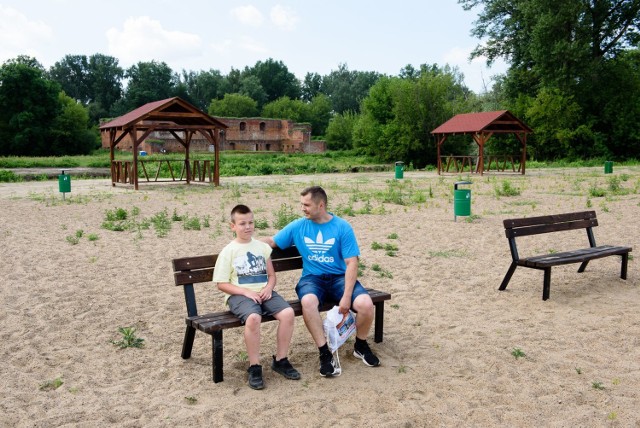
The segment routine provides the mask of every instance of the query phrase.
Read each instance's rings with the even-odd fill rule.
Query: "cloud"
[[[289,8],[286,8],[280,5],[277,5],[272,8],[270,13],[271,21],[278,27],[285,30],[294,30],[296,27],[299,20],[298,15],[294,11]]]
[[[31,47],[49,42],[53,36],[53,32],[52,28],[42,22],[33,21],[17,10],[10,7],[5,7],[0,4],[0,41],[0,62],[17,57],[19,55],[28,55],[39,59],[40,53]]]
[[[244,6],[235,8],[230,11],[231,16],[243,24],[255,27],[261,26],[264,19],[262,13],[258,9],[253,6]]]
[[[170,31],[163,28],[160,22],[145,16],[135,18],[129,17],[124,23],[122,29],[112,28],[106,31],[109,53],[127,64],[131,64],[141,61],[147,61],[161,58],[169,62],[200,55],[201,51],[202,41],[199,35],[177,31]]]

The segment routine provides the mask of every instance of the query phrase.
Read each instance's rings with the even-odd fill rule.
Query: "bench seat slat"
[[[185,322],[190,326],[208,334],[218,331],[230,328],[238,327],[242,325],[241,321],[230,311],[223,311],[195,316],[186,318]],[[367,289],[374,303],[382,302],[391,299],[391,294],[372,289]],[[299,300],[289,300],[288,302],[293,309],[296,316],[302,315],[302,308]],[[326,302],[320,308],[321,312],[330,310],[336,303],[332,302]],[[263,316],[262,322],[269,322],[275,319],[271,316]]]
[[[606,245],[591,248],[587,248],[571,251],[532,257],[518,260],[518,264],[523,266],[535,268],[543,268],[553,266],[583,262],[599,258],[615,255],[621,255],[631,251],[630,247],[611,246]]]

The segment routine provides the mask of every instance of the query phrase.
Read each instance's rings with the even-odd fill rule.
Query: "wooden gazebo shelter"
[[[186,183],[190,184],[189,158],[191,141],[194,134],[198,133],[205,137],[214,148],[213,184],[219,186],[219,159],[221,132],[228,128],[225,124],[198,109],[194,106],[178,97],[174,97],[148,103],[100,126],[100,132],[108,133],[109,139],[111,167],[112,185],[115,186],[118,171],[114,157],[115,146],[128,136],[132,146],[133,161],[131,165],[130,181],[138,191],[138,146],[155,131],[162,131],[169,132],[185,149]]]
[[[499,111],[459,114],[439,126],[431,132],[437,139],[437,155],[438,175],[443,171],[441,152],[441,148],[449,135],[463,134],[462,135],[470,134],[479,147],[478,153],[477,166],[474,172],[484,174],[484,147],[488,140],[495,134],[500,134],[509,133],[514,134],[521,143],[520,164],[520,169],[521,174],[525,175],[526,151],[526,140],[527,134],[533,132],[529,127],[507,110],[501,110]]]

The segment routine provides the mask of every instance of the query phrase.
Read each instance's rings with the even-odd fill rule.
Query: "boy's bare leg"
[[[274,315],[274,318],[278,319],[277,338],[276,360],[280,360],[288,355],[294,328],[294,321],[295,315],[292,308],[287,308]]]
[[[244,334],[244,338],[250,365],[260,364],[260,336],[261,316],[257,314],[250,314],[245,323]]]

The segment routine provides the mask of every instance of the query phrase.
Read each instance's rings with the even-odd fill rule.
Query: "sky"
[[[350,71],[372,71],[395,76],[407,65],[435,64],[455,66],[465,77],[465,84],[478,94],[491,87],[491,77],[506,72],[507,65],[499,60],[489,69],[484,59],[469,60],[469,54],[481,41],[470,35],[478,10],[464,11],[456,0],[398,0],[385,2],[373,0],[253,0],[240,1],[202,0],[9,0],[0,0],[0,64],[21,54],[34,57],[47,69],[68,55],[92,55],[98,53],[117,58],[121,67],[125,69],[142,61],[164,61],[174,72],[219,70],[224,76],[233,68],[241,70],[271,58],[282,63],[301,80],[309,73],[328,74],[344,63]]]

